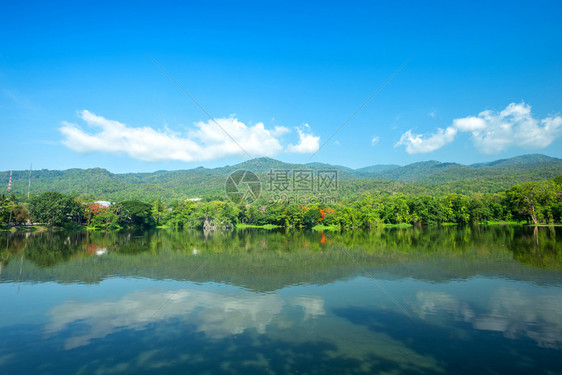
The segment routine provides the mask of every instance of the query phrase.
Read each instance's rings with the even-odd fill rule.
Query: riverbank
[[[55,232],[69,230],[79,230],[107,232],[117,232],[122,230],[135,229],[126,227],[116,226],[106,228],[95,226],[89,226],[83,225],[72,228],[56,227],[50,228],[43,225],[18,225],[14,226],[0,225],[0,232],[36,232],[51,231]],[[532,224],[524,222],[508,221],[488,221],[484,222],[471,224],[468,226],[514,226],[537,227],[562,227],[562,224],[557,223],[547,224]],[[325,231],[347,231],[366,230],[363,228],[346,229],[334,224],[328,225],[318,224],[310,229],[318,232]],[[272,224],[258,225],[239,223],[235,225],[235,229],[263,229],[268,230],[279,229],[283,229],[286,227]],[[405,229],[414,227],[414,225],[407,223],[401,223],[397,224],[382,224],[377,228],[390,228]],[[436,227],[463,226],[456,223],[450,223],[446,222],[437,224],[425,225],[422,227]],[[153,228],[156,229],[173,230],[176,228],[166,225],[160,225]],[[304,229],[302,228],[288,228],[291,229]]]
[[[18,231],[24,232],[47,231],[50,229],[46,226],[40,225],[0,225],[0,232],[20,232]]]

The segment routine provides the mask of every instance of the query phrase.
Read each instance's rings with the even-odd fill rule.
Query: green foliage
[[[152,203],[152,207],[151,212],[152,216],[154,219],[157,226],[161,224],[161,221],[164,216],[165,212],[165,207],[161,200],[159,199]]]
[[[91,221],[91,226],[96,229],[113,230],[120,229],[119,222],[119,218],[116,214],[109,212],[103,212],[93,217]]]
[[[94,204],[92,198],[70,196],[56,192],[47,192],[33,198],[29,204],[29,214],[33,220],[53,226],[67,226],[71,221],[88,223],[94,229],[117,229],[121,227],[149,228],[159,225],[175,228],[203,228],[207,230],[232,228],[239,224],[258,226],[270,225],[287,228],[311,228],[318,226],[342,229],[368,228],[372,230],[383,226],[460,224],[519,221],[537,224],[562,222],[562,174],[554,180],[529,181],[510,186],[502,191],[494,192],[511,179],[505,179],[497,184],[493,178],[478,181],[449,179],[448,183],[433,185],[407,184],[372,178],[348,178],[354,171],[344,167],[348,179],[340,181],[340,189],[329,203],[302,204],[297,202],[319,202],[313,194],[300,196],[296,199],[274,200],[271,193],[265,192],[255,203],[237,205],[214,193],[214,182],[225,178],[222,174],[235,170],[238,166],[210,170],[200,169],[185,171],[119,175],[121,179],[144,186],[155,177],[164,183],[172,183],[179,175],[207,181],[207,195],[200,201],[181,199],[170,201],[153,198],[162,194],[160,190],[150,195],[150,199],[142,200],[142,194],[134,199],[124,199],[108,208]],[[432,175],[444,175],[454,170],[501,170],[513,169],[522,171],[543,156],[534,156],[469,167],[435,162],[418,163],[399,168],[403,172],[412,169],[427,176],[431,170],[440,169]],[[26,205],[18,202],[18,194],[8,197],[0,196],[0,219],[4,222],[22,223],[28,220]],[[270,159],[260,158],[241,164],[264,174],[271,167],[296,167]],[[118,176],[99,169],[90,170],[100,181]],[[313,163],[304,166],[311,169],[327,168],[322,163]],[[547,168],[557,168],[557,160],[546,160]],[[379,173],[398,173],[397,168],[383,168]],[[64,173],[81,176],[79,169]],[[461,193],[457,190],[477,191],[470,193]],[[126,196],[134,196],[134,189]],[[58,173],[48,172],[60,177]]]
[[[129,227],[140,227],[145,228],[154,227],[156,224],[152,214],[152,205],[136,200],[132,200],[130,201],[125,201],[111,206],[111,213],[117,217],[117,221],[119,225]]]
[[[82,217],[82,209],[73,197],[56,192],[46,192],[34,197],[31,200],[29,204],[29,211],[33,221],[46,224],[50,227],[57,226],[63,226],[71,222],[71,220]]]
[[[318,225],[341,229],[376,228],[385,225],[432,225],[448,223],[463,225],[474,223],[485,223],[489,221],[506,222],[513,220],[527,219],[534,224],[559,222],[562,209],[562,189],[551,181],[543,181],[516,185],[506,193],[478,193],[470,196],[459,194],[451,194],[440,197],[428,195],[386,194],[371,194],[357,195],[343,203],[329,205],[323,204],[313,204],[305,206],[280,202],[266,204],[236,205],[230,202],[217,201],[205,202],[181,202],[171,205],[164,219],[169,227],[181,227],[202,228],[206,223],[215,228],[230,228],[238,223],[257,226],[272,225],[288,228],[311,228]],[[531,219],[528,196],[531,192],[536,221]]]
[[[0,196],[0,222],[4,222],[8,223],[12,218],[13,214],[13,211],[16,205],[16,199],[14,195],[12,193],[12,195],[8,197],[3,194],[1,195]]]
[[[507,195],[511,209],[517,219],[525,220],[534,224],[543,223],[550,223],[554,222],[554,214],[553,210],[554,206],[560,203],[560,188],[552,181],[538,181],[534,182],[529,182],[513,186],[507,193]]]
[[[20,202],[16,205],[13,206],[13,209],[12,222],[18,225],[21,225],[27,223],[30,218],[29,212],[28,208],[26,204]]]
[[[285,163],[268,158],[258,158],[236,165],[213,169],[199,168],[186,170],[145,173],[114,174],[99,168],[81,170],[73,169],[62,171],[41,170],[33,172],[31,178],[32,192],[39,193],[50,191],[56,191],[67,194],[75,194],[86,200],[98,199],[112,201],[139,200],[152,203],[157,196],[161,202],[168,203],[199,197],[205,200],[223,200],[225,179],[228,175],[238,169],[246,169],[255,172],[266,187],[270,169],[280,169],[337,170],[339,189],[337,199],[353,197],[357,194],[381,192],[439,196],[448,195],[452,193],[470,195],[474,193],[500,193],[518,183],[552,179],[562,174],[562,161],[542,155],[523,155],[515,158],[470,166],[432,161],[411,164],[406,166],[385,166],[377,165],[354,170],[350,168],[319,163],[313,163],[302,165]],[[13,187],[18,201],[23,201],[27,191],[29,171],[13,171]],[[0,172],[0,179],[7,181],[10,172]]]

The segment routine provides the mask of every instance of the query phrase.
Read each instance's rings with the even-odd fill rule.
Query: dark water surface
[[[349,374],[370,373],[393,374],[528,374],[562,373],[562,228],[488,227],[462,228],[446,227],[423,229],[396,229],[338,234],[311,232],[271,232],[258,230],[215,233],[161,231],[141,233],[64,233],[0,234],[0,374],[212,374]]]

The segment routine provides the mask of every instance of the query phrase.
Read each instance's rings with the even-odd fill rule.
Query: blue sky
[[[536,152],[562,158],[562,29],[559,22],[562,9],[560,1],[518,2],[328,2],[133,2],[119,5],[112,2],[71,3],[21,2],[4,1],[0,5],[0,116],[3,143],[0,170],[36,168],[57,169],[102,167],[114,172],[133,172],[221,166],[264,155],[290,162],[317,161],[356,167],[378,164],[404,164],[424,160],[434,160],[472,163]],[[319,148],[404,62],[409,61],[380,92],[355,115],[339,133]],[[227,136],[153,61],[153,57],[231,136]]]

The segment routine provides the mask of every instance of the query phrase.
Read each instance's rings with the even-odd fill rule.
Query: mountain
[[[507,159],[501,159],[486,163],[481,163],[470,165],[473,167],[482,167],[505,166],[510,166],[530,164],[547,162],[558,161],[562,160],[557,158],[552,157],[541,154],[528,154],[514,157]]]
[[[466,166],[454,163],[443,163],[436,161],[427,161],[423,162],[418,162],[401,167],[382,171],[374,176],[392,180],[411,182],[418,182],[419,179],[425,177],[452,171],[459,174],[471,168]]]
[[[367,177],[376,175],[382,172],[402,167],[400,165],[390,164],[377,164],[379,165],[374,165],[357,169],[355,171],[359,174]]]
[[[460,180],[490,178],[494,179],[519,176],[524,179],[528,176],[538,180],[551,178],[557,174],[562,164],[562,159],[555,158],[540,154],[532,154],[530,155],[523,155],[507,159],[502,159],[485,163],[466,165],[456,163],[433,161],[419,162],[400,167],[384,169],[379,172],[371,173],[369,177],[376,177],[391,180],[411,183],[442,184]],[[376,170],[377,166],[367,167]]]
[[[106,200],[121,200],[130,199],[153,200],[159,198],[167,201],[198,197],[215,196],[224,196],[224,186],[227,176],[236,170],[244,169],[256,172],[264,185],[268,179],[268,173],[272,170],[308,170],[315,174],[324,170],[336,170],[339,183],[338,196],[344,197],[363,192],[373,192],[377,191],[432,194],[436,195],[452,193],[496,192],[504,191],[519,182],[550,179],[562,174],[562,160],[544,155],[534,154],[470,165],[435,161],[418,162],[404,166],[390,165],[377,165],[356,169],[322,163],[292,164],[269,158],[256,158],[235,165],[209,169],[202,167],[186,170],[115,174],[101,168],[33,171],[31,175],[32,194],[53,190]],[[13,193],[27,195],[29,171],[13,171]],[[0,172],[0,181],[8,182],[10,171]]]

